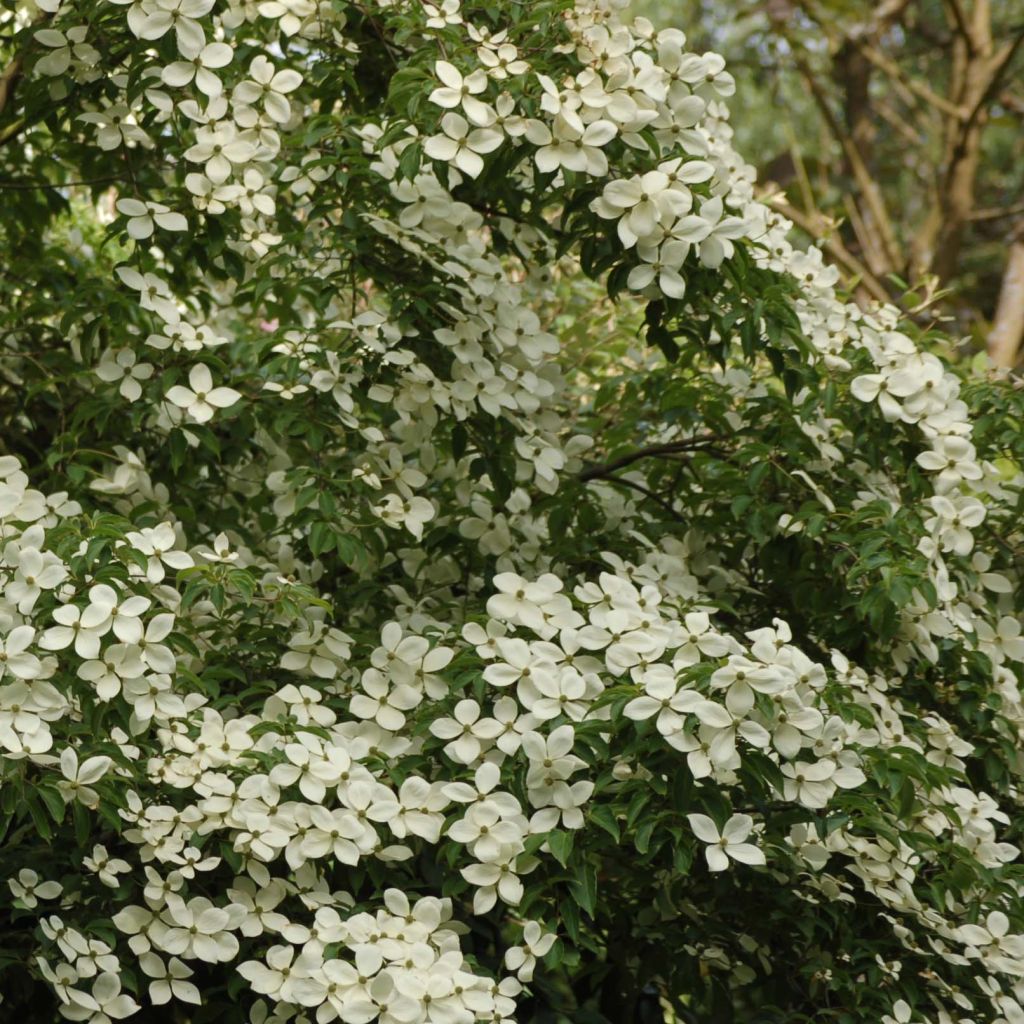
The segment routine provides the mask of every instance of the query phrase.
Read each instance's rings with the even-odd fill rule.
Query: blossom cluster
[[[779,974],[755,921],[728,943],[716,918],[719,881],[800,907],[850,906],[885,953],[855,967],[873,1011],[913,1024],[1024,1020],[1024,932],[1011,819],[1018,792],[989,767],[995,738],[1018,759],[1024,727],[1016,568],[985,531],[1020,490],[1019,471],[980,456],[959,378],[901,328],[896,311],[843,302],[819,250],[793,248],[786,221],[754,197],[753,171],[733,150],[725,103],[736,87],[720,56],[689,52],[684,33],[621,19],[616,1],[582,0],[562,10],[539,48],[529,23],[500,28],[470,4],[111,0],[127,56],[112,68],[83,4],[63,0],[42,28],[18,14],[37,51],[27,73],[61,103],[86,149],[140,164],[104,214],[121,242],[108,293],[126,315],[71,324],[78,374],[114,414],[75,447],[100,458],[46,494],[42,467],[0,455],[0,765],[39,823],[69,842],[10,848],[9,910],[32,925],[31,973],[45,982],[63,1019],[109,1024],[166,1003],[208,1001],[197,980],[219,970],[256,1024],[512,1022],[520,996],[587,947],[565,886],[592,920],[617,895],[594,864],[617,868],[603,836],[667,856],[655,876],[663,906],[686,899],[687,942],[672,954],[738,989]],[[659,396],[600,372],[588,382],[553,313],[560,289],[603,274],[632,305],[705,324],[707,280],[724,285],[734,267],[789,283],[796,341],[750,359],[737,316],[712,321],[704,339],[726,358],[696,353],[688,369],[628,353]],[[760,549],[850,551],[849,522],[879,523],[864,568],[896,591],[896,544],[909,569],[889,636],[838,643],[843,610],[765,608],[790,582],[760,571]],[[727,486],[757,463],[782,478],[765,538],[741,533],[744,510]],[[625,395],[638,405],[629,430],[648,451],[599,464],[605,406]],[[940,675],[981,689],[969,712],[919,694]],[[692,410],[658,419],[687,371],[697,382]],[[801,456],[760,448],[767,408]],[[652,468],[651,453],[684,456],[671,492]],[[809,375],[780,408],[780,359]],[[381,93],[365,62],[405,63]],[[772,343],[766,294],[748,324]],[[926,990],[910,988],[902,959],[928,971]],[[208,249],[209,265],[190,270],[193,235]],[[734,436],[710,436],[700,400]],[[702,451],[718,467],[701,477],[686,453]],[[710,912],[671,887],[703,886]],[[345,90],[362,75],[370,84],[358,103]]]

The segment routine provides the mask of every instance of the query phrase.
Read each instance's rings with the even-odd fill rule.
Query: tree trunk
[[[992,328],[987,341],[989,355],[998,367],[1012,367],[1016,365],[1021,342],[1024,337],[1024,231],[1017,231],[1015,239],[1011,241]]]

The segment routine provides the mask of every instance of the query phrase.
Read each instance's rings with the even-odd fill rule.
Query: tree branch
[[[842,149],[860,193],[874,221],[878,236],[878,248],[887,265],[878,269],[884,272],[894,271],[900,262],[892,223],[877,183],[873,178],[859,151],[848,134],[839,123],[820,84],[804,59],[800,55],[795,55],[796,66],[807,84],[823,118]]]
[[[966,120],[968,113],[931,89],[918,80],[907,75],[896,63],[863,39],[854,36],[853,42],[869,61],[895,81],[902,84],[908,91],[935,108],[959,120]]]
[[[663,499],[646,486],[624,477],[608,476],[600,478],[609,483],[623,485],[643,494],[655,502],[669,513],[672,518],[683,523],[684,521],[678,512],[670,503]]]
[[[969,52],[973,53],[974,47],[974,41],[963,11],[958,0],[945,0],[945,5],[949,10],[958,33],[963,39],[967,45]]]
[[[606,478],[612,473],[645,458],[676,454],[706,447],[721,439],[712,434],[699,437],[647,446],[606,463],[592,465],[578,474],[578,479],[583,482],[593,479]]]

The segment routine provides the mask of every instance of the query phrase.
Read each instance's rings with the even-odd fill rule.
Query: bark
[[[997,366],[1011,368],[1017,364],[1021,343],[1024,338],[1024,229],[1020,229],[1010,244],[992,329],[987,340],[988,353]]]

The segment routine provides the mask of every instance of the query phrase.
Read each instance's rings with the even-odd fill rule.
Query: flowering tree
[[[0,870],[7,886],[0,940],[4,1019],[324,1024],[688,1020],[951,1022],[1024,1020],[1024,940],[1017,781],[1024,764],[1018,583],[1021,399],[1000,382],[960,381],[888,307],[865,312],[835,295],[835,271],[787,242],[788,222],[753,200],[751,168],[733,151],[725,104],[734,84],[717,55],[689,53],[683,33],[625,19],[612,0],[429,4],[402,0],[38,0],[7,6],[0,98],[1,229],[9,262],[0,293],[0,552]]]

